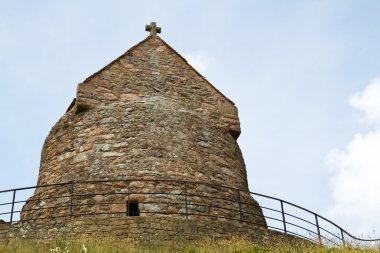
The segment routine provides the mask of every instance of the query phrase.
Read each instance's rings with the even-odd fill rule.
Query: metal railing
[[[147,208],[140,211],[139,214],[160,215],[178,215],[190,219],[194,216],[216,219],[221,219],[244,222],[253,226],[264,226],[272,230],[299,237],[310,241],[328,246],[370,246],[379,245],[380,239],[363,239],[354,236],[333,222],[310,210],[281,199],[262,194],[219,185],[199,182],[171,180],[136,180],[110,180],[71,182],[14,189],[0,191],[0,226],[2,221],[8,224],[46,219],[104,214],[125,214],[125,210],[113,210],[108,208],[106,212],[93,212],[91,208],[95,204],[84,201],[97,196],[104,199],[96,204],[104,207],[122,205],[126,203],[119,200],[120,196],[124,196],[128,204],[131,196],[141,195],[148,196],[147,200],[139,201],[140,205],[155,207],[162,206],[172,207],[172,209],[165,208],[151,209]],[[51,215],[40,217],[28,216],[23,214],[38,212],[48,212]],[[246,197],[251,196],[260,203],[263,214],[257,211],[257,205]],[[44,196],[43,192],[59,190],[62,194],[58,196],[50,195]],[[100,185],[105,191],[94,190],[98,187],[93,187],[93,193],[87,189],[91,185]],[[206,191],[202,192],[202,187],[209,187],[214,193],[210,194]],[[264,217],[267,224],[254,221]],[[133,186],[133,183],[142,183],[139,187]],[[55,215],[55,210],[61,210],[59,215]],[[30,191],[37,193],[33,198],[27,199],[34,194]],[[117,196],[118,200],[112,200],[112,196]],[[53,205],[48,205],[49,200]],[[28,202],[33,208],[28,207]]]

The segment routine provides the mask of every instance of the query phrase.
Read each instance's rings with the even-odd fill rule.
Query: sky
[[[380,28],[380,2],[375,0],[296,0],[280,1],[271,0],[147,1],[88,0],[46,1],[0,1],[0,154],[1,164],[0,190],[36,185],[42,145],[51,128],[64,113],[74,97],[76,85],[149,35],[144,30],[145,25],[155,20],[162,29],[161,37],[182,55],[217,88],[234,102],[238,108],[242,131],[238,141],[245,159],[251,191],[279,197],[303,206],[329,218],[356,235],[380,235],[380,197],[380,67]]]

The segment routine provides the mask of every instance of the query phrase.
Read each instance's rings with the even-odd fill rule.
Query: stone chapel
[[[181,233],[185,236],[201,236],[205,235],[226,236],[241,234],[254,236],[267,229],[261,208],[249,193],[246,170],[242,154],[237,142],[241,130],[237,109],[233,102],[224,95],[200,74],[176,51],[156,34],[162,30],[153,22],[145,27],[150,35],[116,59],[89,77],[77,86],[76,97],[65,113],[52,128],[43,145],[37,188],[22,209],[20,222],[43,229],[44,224],[55,227],[48,232],[54,234],[78,234],[88,232],[90,228],[99,232],[104,231],[126,236],[154,235],[167,239]]]

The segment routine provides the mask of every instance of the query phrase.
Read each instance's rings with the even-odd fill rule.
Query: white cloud
[[[363,92],[355,94],[355,95],[351,97],[350,102],[353,107],[363,110],[365,112],[367,120],[371,123],[380,123],[380,78],[379,78],[372,80],[369,85],[365,88]]]
[[[201,51],[193,53],[185,54],[184,53],[184,57],[188,62],[188,63],[198,71],[206,71],[209,65],[210,61],[210,58],[203,52]]]
[[[379,217],[380,211],[380,124],[380,104],[380,79],[373,79],[362,93],[358,93],[351,97],[350,102],[353,107],[360,109],[364,112],[368,121],[374,128],[371,132],[356,134],[343,151],[336,149],[330,152],[327,160],[332,169],[334,175],[331,181],[333,204],[329,209],[327,215],[341,224],[352,230],[352,232],[358,235],[370,235],[374,229],[378,237],[380,237],[380,221]]]

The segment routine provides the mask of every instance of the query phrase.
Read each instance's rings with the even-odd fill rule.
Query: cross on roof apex
[[[155,22],[151,22],[150,25],[146,25],[145,27],[145,31],[149,31],[151,36],[156,36],[157,33],[161,33],[161,27],[157,27]]]

